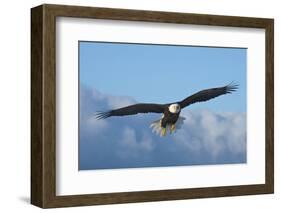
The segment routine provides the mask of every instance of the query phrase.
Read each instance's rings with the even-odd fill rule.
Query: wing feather
[[[180,102],[179,103],[181,107],[182,108],[183,108],[194,103],[199,102],[207,101],[214,98],[219,96],[222,95],[234,92],[235,91],[238,89],[238,86],[239,85],[230,83],[226,86],[222,87],[208,89],[200,91],[186,98]]]
[[[161,104],[145,103],[138,103],[140,104],[136,104],[121,108],[107,111],[103,112],[100,112],[96,113],[96,118],[99,119],[104,119],[113,116],[121,116],[132,115],[140,113],[164,113],[165,107],[166,106]]]

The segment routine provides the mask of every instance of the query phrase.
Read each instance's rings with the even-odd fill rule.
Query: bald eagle
[[[140,103],[124,107],[103,112],[96,112],[96,119],[105,119],[112,116],[123,116],[134,115],[140,113],[162,113],[162,118],[151,123],[150,127],[152,128],[152,131],[162,136],[166,136],[167,129],[169,129],[171,134],[177,129],[181,127],[185,118],[180,115],[181,110],[186,107],[197,102],[207,101],[216,97],[236,91],[238,89],[238,85],[231,83],[226,86],[208,89],[202,90],[180,101],[166,104],[144,103]]]

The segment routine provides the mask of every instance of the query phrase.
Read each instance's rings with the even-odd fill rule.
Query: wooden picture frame
[[[229,196],[273,193],[274,189],[274,78],[274,19],[241,17],[177,13],[120,9],[101,8],[45,4],[31,9],[31,204],[44,208],[122,203],[156,201]],[[198,25],[221,26],[255,28],[260,28],[265,29],[266,41],[265,57],[266,65],[266,118],[265,122],[266,128],[265,147],[266,157],[265,162],[266,166],[265,171],[265,184],[246,185],[183,189],[176,189],[149,191],[141,191],[114,193],[88,194],[61,196],[56,196],[56,66],[56,17],[64,17],[119,20],[164,23],[191,24]]]

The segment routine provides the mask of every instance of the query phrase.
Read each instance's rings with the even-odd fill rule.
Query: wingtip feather
[[[107,111],[103,112],[98,111],[95,115],[95,118],[98,120],[105,119],[111,116],[111,111]]]
[[[237,91],[239,87],[239,84],[233,81],[227,85],[226,88],[226,93],[231,93]]]

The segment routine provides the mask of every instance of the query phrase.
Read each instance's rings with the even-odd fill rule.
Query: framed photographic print
[[[31,204],[44,208],[169,200],[274,193],[274,137],[274,80],[273,67],[274,50],[273,35],[274,19],[208,15],[58,5],[49,5],[45,4],[31,9],[31,110],[32,114],[31,151]]]

